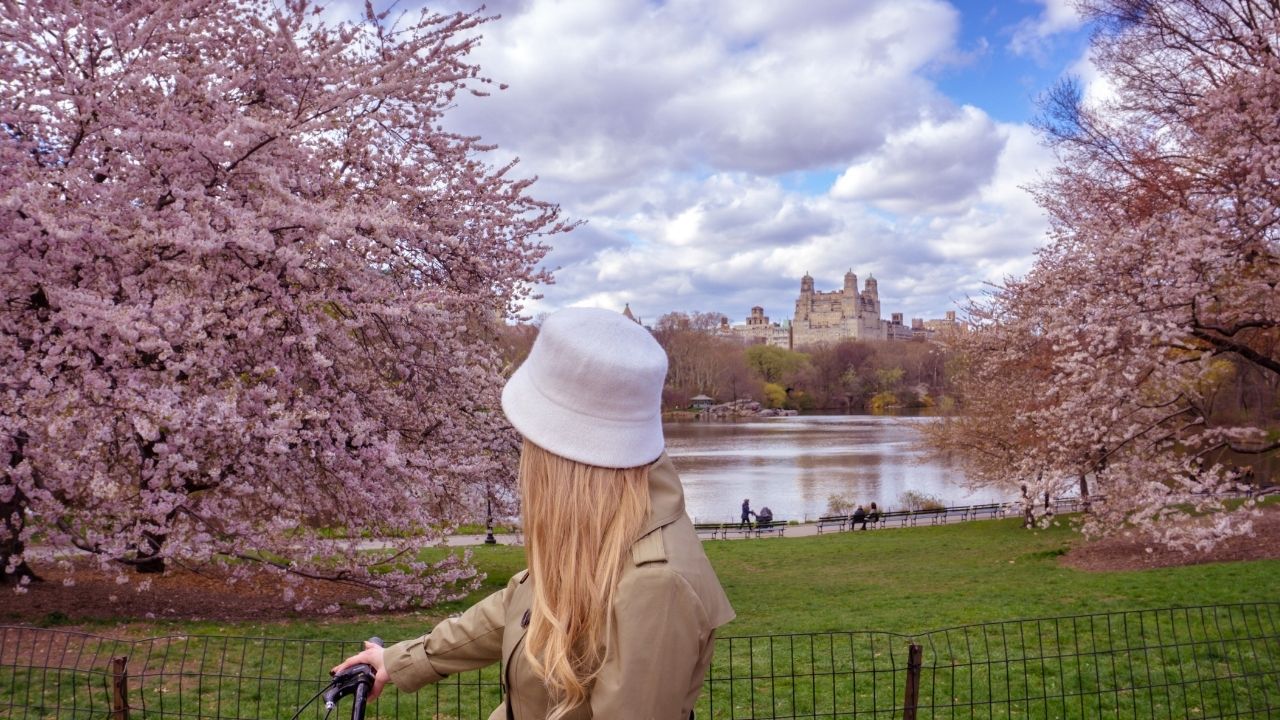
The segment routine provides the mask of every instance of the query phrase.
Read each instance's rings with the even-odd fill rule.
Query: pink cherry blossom
[[[528,197],[529,183],[486,163],[481,140],[440,129],[456,94],[490,85],[466,59],[486,18],[467,14],[367,15],[356,24],[327,24],[306,1],[44,1],[0,4],[0,292],[0,460],[0,554],[9,580],[33,573],[22,553],[34,538],[56,549],[79,548],[107,566],[222,563],[238,576],[266,571],[364,586],[373,604],[431,603],[468,588],[476,575],[464,558],[422,563],[416,553],[461,522],[483,516],[487,499],[502,513],[511,511],[515,437],[498,409],[503,366],[495,348],[496,325],[519,311],[533,284],[550,279],[535,267],[546,251],[540,238],[566,229],[555,206]],[[369,549],[333,533],[386,540],[388,545]]]
[[[1203,548],[1226,536],[1248,531],[1251,503],[1227,513],[1222,497],[1249,489],[1250,458],[1274,458],[1280,446],[1276,411],[1280,378],[1280,116],[1280,9],[1253,0],[1149,2],[1098,0],[1082,7],[1099,26],[1092,55],[1114,94],[1109,100],[1086,102],[1078,86],[1066,82],[1048,97],[1044,127],[1062,162],[1035,191],[1052,222],[1051,237],[1026,278],[1008,280],[970,309],[980,331],[957,340],[966,415],[941,424],[933,439],[939,447],[957,452],[980,482],[1025,489],[1032,515],[1044,512],[1043,496],[1079,492],[1105,495],[1086,519],[1085,530],[1111,533],[1134,525],[1173,545]]]

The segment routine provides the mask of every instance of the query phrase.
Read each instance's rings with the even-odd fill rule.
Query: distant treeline
[[[893,407],[929,407],[948,404],[947,352],[938,344],[919,342],[882,342],[850,341],[793,350],[759,344],[748,344],[718,332],[723,314],[706,312],[674,312],[661,316],[652,327],[653,334],[669,355],[669,367],[663,400],[667,410],[688,408],[693,397],[704,394],[721,403],[737,399],[755,400],[770,408],[854,410],[881,410]],[[509,327],[503,336],[503,355],[514,366],[523,360],[537,332],[531,325]]]
[[[750,398],[772,408],[806,409],[881,410],[892,407],[928,407],[947,402],[947,353],[937,344],[918,342],[872,342],[852,340],[794,350],[760,344],[744,344],[741,340],[719,334],[722,314],[673,312],[660,317],[653,327],[654,336],[667,351],[670,361],[663,403],[670,409],[688,407],[691,398],[702,393],[719,402]]]

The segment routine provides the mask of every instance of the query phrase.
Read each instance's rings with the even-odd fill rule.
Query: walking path
[[[875,529],[879,532],[907,527],[919,527],[996,519],[989,517],[972,518],[960,512],[964,507],[950,508],[936,516],[929,515],[929,511],[921,511],[921,521],[915,524],[895,524]],[[838,528],[832,527],[819,534],[817,521],[787,525],[784,538],[809,537],[821,534],[833,534],[841,532]],[[445,545],[452,547],[468,547],[483,546],[486,534],[455,534],[445,539]],[[59,553],[48,547],[27,547],[25,555],[32,559],[50,559],[71,554],[69,550]],[[1080,509],[1078,502],[1074,497],[1056,500],[1055,514],[1075,512]],[[523,535],[514,533],[495,533],[496,545],[523,545]],[[358,542],[361,549],[387,549],[395,544],[378,540],[363,540]],[[779,536],[771,533],[759,538],[735,534],[731,537],[709,538],[703,537],[704,542],[716,542],[725,540],[764,539]],[[1280,486],[1274,486],[1253,494],[1254,498],[1272,494],[1280,494]],[[1016,508],[1006,512],[1004,518],[1019,517],[1019,512]],[[726,522],[730,526],[737,524],[732,522]]]
[[[484,545],[485,534],[461,534],[449,536],[444,543],[450,547],[471,547]],[[789,538],[814,536],[819,534],[816,521],[787,526],[784,537]],[[26,555],[31,559],[49,560],[60,556],[50,548],[37,546],[27,548]],[[523,545],[523,536],[519,534],[495,533],[495,539],[498,545]],[[394,544],[385,541],[373,540],[361,540],[360,549],[386,549]],[[947,524],[963,521],[958,517],[941,519]],[[823,534],[834,534],[839,531],[835,528],[824,529]],[[735,540],[744,539],[740,533],[728,539]],[[753,540],[777,537],[774,533],[762,538],[748,538]],[[898,529],[894,527],[877,529],[877,533],[886,529]],[[711,538],[702,538],[707,542],[711,542]]]
[[[945,508],[936,512],[927,510],[917,511],[916,522],[903,524],[900,520],[875,530],[879,532],[906,527],[914,527],[998,519],[988,516],[973,517],[963,506]],[[809,537],[819,534],[817,520],[787,526],[784,538]],[[1081,510],[1080,499],[1073,497],[1064,497],[1053,500],[1053,513],[1058,514],[1077,512]],[[448,546],[474,546],[484,544],[485,534],[457,535],[449,537],[446,542]],[[523,543],[522,536],[515,534],[494,534],[499,545],[518,545]],[[1005,504],[1003,519],[1020,517],[1021,508],[1015,504]],[[1273,486],[1251,493],[1249,497],[1260,497],[1271,494],[1280,494],[1280,486]],[[765,539],[736,534],[728,538],[703,538],[704,541],[719,541],[725,539]],[[839,528],[831,527],[820,534],[832,534],[840,532]],[[995,506],[971,506],[968,510],[978,510]],[[1094,495],[1094,502],[1104,501],[1104,496]],[[1235,494],[1228,497],[1244,497],[1244,494]],[[727,526],[737,525],[732,521],[726,521]],[[765,537],[778,537],[771,533]]]
[[[819,534],[816,522],[808,522],[795,525],[788,525],[783,538],[810,537]],[[458,535],[450,536],[447,540],[447,545],[460,547],[480,545],[484,544],[485,534],[475,534],[473,535]],[[523,536],[514,534],[494,534],[498,544],[505,545],[523,545]],[[953,517],[940,518],[939,524],[949,524],[967,521],[957,515]],[[836,528],[825,528],[822,534],[826,535],[835,534],[840,531]],[[744,539],[743,535],[737,534],[727,539],[735,540]],[[898,529],[897,525],[878,529],[878,531]],[[753,540],[777,537],[774,533],[761,538],[747,538]],[[914,527],[923,527],[931,524],[926,522]],[[711,538],[702,538],[706,542],[711,542]]]

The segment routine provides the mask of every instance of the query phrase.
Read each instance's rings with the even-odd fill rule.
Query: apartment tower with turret
[[[836,342],[847,339],[886,340],[886,325],[882,321],[877,282],[873,276],[867,278],[861,292],[859,292],[857,275],[850,269],[844,276],[844,285],[840,290],[825,292],[815,290],[813,279],[807,272],[802,279],[800,293],[797,299],[791,329],[793,347]]]

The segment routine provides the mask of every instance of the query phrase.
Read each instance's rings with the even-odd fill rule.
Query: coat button
[[[527,609],[524,613],[521,620],[521,628],[527,628],[530,622],[531,618],[531,610]]]

